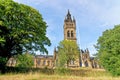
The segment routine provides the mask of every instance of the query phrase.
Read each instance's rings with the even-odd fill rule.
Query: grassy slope
[[[106,71],[102,70],[92,69],[94,70],[88,69],[89,70],[85,69],[80,69],[78,70],[79,72],[80,73],[76,72],[73,71],[74,74],[68,75],[59,75],[55,74],[49,75],[38,72],[33,73],[31,72],[27,74],[22,74],[18,73],[18,74],[9,73],[4,75],[0,75],[0,80],[120,80],[120,77],[113,77],[108,73]],[[83,73],[85,74],[82,74]]]

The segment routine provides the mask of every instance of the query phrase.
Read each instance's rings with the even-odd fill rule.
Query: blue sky
[[[68,9],[70,10],[72,16],[74,16],[76,20],[77,32],[77,41],[81,49],[85,50],[84,49],[88,48],[90,51],[91,56],[93,54],[97,52],[93,46],[95,43],[96,45],[97,40],[102,34],[102,32],[106,30],[114,27],[114,25],[120,24],[120,0],[13,0],[20,3],[26,4],[33,7],[39,11],[42,15],[48,26],[47,31],[47,35],[51,41],[52,45],[49,47],[47,47],[49,54],[53,54],[54,47],[58,46],[59,43],[62,39],[63,41],[63,29],[64,19],[67,13]]]

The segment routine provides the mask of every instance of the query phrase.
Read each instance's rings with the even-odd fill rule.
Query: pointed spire
[[[68,14],[66,14],[71,16],[69,9],[68,10]]]
[[[65,20],[69,21],[72,21],[71,16],[69,9],[68,8],[68,12],[66,17],[68,18]]]

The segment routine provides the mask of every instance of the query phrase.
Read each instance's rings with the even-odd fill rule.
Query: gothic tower
[[[71,15],[69,9],[68,12],[65,18],[64,23],[64,28],[63,26],[64,30],[64,40],[68,40],[75,41],[77,44],[76,33],[76,22],[74,18],[75,17],[71,18]],[[71,60],[67,66],[68,67],[74,68],[78,68],[80,65],[79,64],[79,60],[80,62],[79,55],[78,58],[77,56],[75,60]],[[74,54],[73,55],[74,57]]]
[[[76,22],[74,18],[74,16],[72,20],[71,15],[68,9],[68,12],[65,18],[64,23],[64,40],[72,40],[76,41]]]

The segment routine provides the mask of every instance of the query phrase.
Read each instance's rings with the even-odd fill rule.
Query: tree
[[[74,41],[66,40],[64,40],[60,42],[58,48],[58,67],[62,67],[61,68],[63,67],[64,69],[66,63],[67,65],[68,67],[68,65],[71,60],[75,60],[75,59],[79,58],[80,51],[78,46],[76,42]]]
[[[113,29],[111,29],[104,31],[101,37],[99,37],[96,47],[98,51],[97,55],[99,59],[101,64],[103,67],[114,75],[120,75],[120,25],[116,25]]]
[[[17,62],[16,67],[25,68],[31,68],[34,64],[33,59],[34,61],[33,55],[26,53],[25,54],[19,55],[18,54],[16,58]]]
[[[11,0],[0,0],[0,57],[1,57],[9,59],[10,57],[14,55],[21,54],[24,52],[29,51],[33,52],[35,51],[46,52],[47,54],[47,48],[46,50],[45,45],[51,46],[50,45],[50,41],[46,35],[46,30],[47,26],[45,21],[43,21],[42,15],[35,9],[29,6],[15,2]]]

